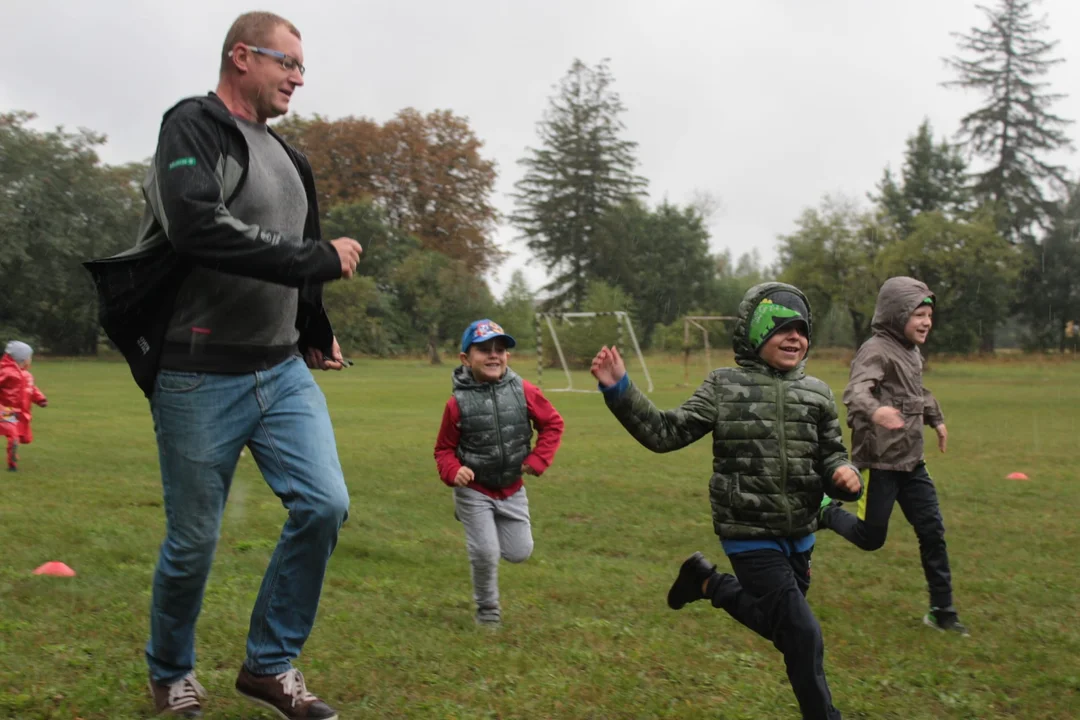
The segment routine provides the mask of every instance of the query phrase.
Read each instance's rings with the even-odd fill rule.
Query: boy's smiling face
[[[778,331],[767,340],[761,347],[758,353],[762,360],[774,369],[786,372],[795,369],[804,358],[808,349],[808,340],[805,335],[803,326],[799,323],[794,323],[789,326]]]
[[[926,304],[922,304],[916,309],[909,318],[904,329],[904,335],[908,340],[916,345],[923,345],[927,341],[928,335],[932,327],[933,306]]]
[[[505,373],[510,355],[505,338],[498,337],[484,342],[472,344],[467,353],[460,353],[460,359],[462,364],[470,367],[475,381],[493,383],[499,381]]]

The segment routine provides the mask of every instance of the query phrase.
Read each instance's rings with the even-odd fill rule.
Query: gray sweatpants
[[[527,494],[524,485],[518,492],[504,500],[496,500],[480,492],[464,487],[454,488],[455,514],[464,527],[467,551],[470,559],[474,597],[478,614],[497,621],[500,616],[498,581],[498,565],[500,557],[514,563],[524,562],[530,557],[533,547]]]

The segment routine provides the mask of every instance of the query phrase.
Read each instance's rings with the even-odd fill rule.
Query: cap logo
[[[476,337],[485,337],[491,335],[498,335],[505,334],[504,330],[498,323],[488,321],[478,324],[473,335]]]

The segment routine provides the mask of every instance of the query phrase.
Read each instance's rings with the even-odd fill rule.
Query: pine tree
[[[1065,96],[1049,92],[1047,82],[1041,80],[1061,59],[1051,56],[1057,44],[1039,37],[1049,28],[1045,18],[1035,18],[1031,10],[1035,0],[999,0],[995,9],[979,6],[987,21],[986,28],[972,28],[968,35],[956,34],[963,57],[948,58],[946,63],[957,72],[957,79],[944,85],[978,91],[985,97],[985,104],[963,117],[958,137],[972,154],[986,160],[991,167],[975,175],[974,192],[981,201],[992,201],[1001,234],[1015,244],[1032,238],[1035,224],[1044,224],[1053,203],[1046,198],[1046,185],[1064,185],[1064,168],[1051,162],[1048,157],[1052,152],[1070,147],[1070,142],[1064,131],[1071,122],[1052,113],[1051,106]]]
[[[969,207],[970,193],[967,188],[967,166],[958,149],[943,140],[935,144],[931,125],[925,119],[914,135],[907,139],[905,156],[898,183],[887,168],[878,187],[879,195],[870,197],[898,229],[902,238],[910,235],[914,229],[914,220],[920,214],[939,211],[949,217],[955,217]]]
[[[550,303],[579,310],[586,297],[597,254],[595,239],[605,212],[643,193],[647,181],[634,174],[636,143],[621,138],[624,125],[618,117],[626,109],[612,87],[613,79],[606,60],[591,68],[577,59],[562,80],[539,127],[540,149],[531,148],[519,163],[526,168],[526,175],[515,185],[517,209],[510,219],[522,233],[529,247],[554,277],[544,289],[550,293]]]

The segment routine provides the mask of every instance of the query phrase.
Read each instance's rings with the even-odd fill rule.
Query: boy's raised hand
[[[616,347],[609,348],[605,345],[593,359],[591,366],[591,373],[603,386],[608,387],[615,385],[625,376],[626,371],[624,362]]]
[[[475,476],[473,471],[469,467],[462,466],[458,471],[454,479],[454,483],[456,486],[463,487],[467,485],[474,480]]]
[[[875,423],[889,430],[899,430],[904,428],[904,420],[899,410],[894,407],[883,405],[874,412],[871,419]]]
[[[836,487],[852,493],[858,493],[861,487],[861,479],[859,474],[849,466],[842,466],[835,471],[832,479]]]

